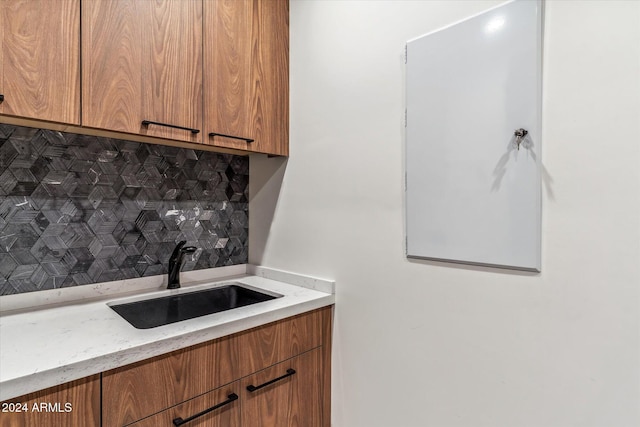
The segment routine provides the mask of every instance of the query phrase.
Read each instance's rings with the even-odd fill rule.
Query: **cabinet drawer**
[[[242,427],[322,427],[321,393],[322,389],[322,352],[320,347],[280,363],[241,380]],[[249,392],[248,386],[253,390]]]
[[[222,387],[173,407],[135,423],[129,427],[173,427],[175,419],[180,418],[184,421],[205,411],[209,411],[183,424],[190,427],[240,427],[240,403],[237,397],[240,393],[240,386],[237,381],[227,386]],[[237,400],[233,400],[233,393]]]
[[[282,320],[241,333],[237,335],[239,354],[239,367],[241,376],[245,376],[264,368],[314,348],[322,345],[323,329],[323,317],[330,315],[330,308],[325,308]]]
[[[103,394],[103,423],[104,427],[119,426],[131,423],[231,382],[238,378],[236,374],[236,362],[234,342],[232,336],[177,351],[104,373],[102,378]]]

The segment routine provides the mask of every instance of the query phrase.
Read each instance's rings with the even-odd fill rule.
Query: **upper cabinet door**
[[[205,138],[206,144],[278,155],[288,155],[289,105],[289,13],[288,0],[204,0],[204,46],[205,66],[204,89],[205,93],[204,112],[207,126]],[[232,136],[209,136],[210,133]]]
[[[20,117],[80,125],[80,73],[79,68],[80,38],[80,0],[1,0],[0,5],[0,94],[4,99],[0,104],[0,113]]]
[[[202,0],[84,0],[82,11],[82,52],[83,100],[82,125],[91,127],[193,142],[202,142],[202,46]]]

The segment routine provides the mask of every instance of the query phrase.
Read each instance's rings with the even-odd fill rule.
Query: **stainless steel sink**
[[[141,329],[147,329],[232,309],[271,300],[279,297],[251,289],[243,286],[237,282],[231,282],[227,285],[199,291],[187,292],[181,294],[126,303],[110,305],[112,309],[136,328]]]

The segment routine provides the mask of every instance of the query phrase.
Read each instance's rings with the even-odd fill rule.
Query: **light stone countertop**
[[[334,282],[252,265],[242,265],[182,273],[182,289],[166,290],[166,277],[161,276],[0,297],[0,401],[53,386],[245,330],[288,317],[333,304],[335,300]],[[136,329],[107,305],[176,294],[214,287],[230,281],[282,295],[280,298],[150,329]]]

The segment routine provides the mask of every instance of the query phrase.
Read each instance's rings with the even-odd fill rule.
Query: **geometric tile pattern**
[[[0,124],[0,295],[5,295],[167,273],[167,261],[177,241],[184,240],[199,250],[187,256],[182,271],[246,263],[248,258],[248,199],[249,157],[224,154]]]

